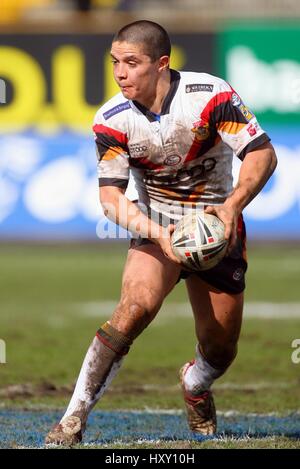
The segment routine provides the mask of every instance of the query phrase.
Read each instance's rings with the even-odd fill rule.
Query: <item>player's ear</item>
[[[159,57],[159,71],[162,71],[168,69],[170,64],[170,57],[166,55]]]

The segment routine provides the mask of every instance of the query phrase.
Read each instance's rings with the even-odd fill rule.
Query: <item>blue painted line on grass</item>
[[[126,443],[139,440],[165,440],[169,441],[188,440],[202,441],[213,438],[196,435],[190,432],[184,415],[180,415],[160,413],[126,412],[111,412],[98,410],[93,412],[90,417],[84,441],[91,444],[100,444],[111,443],[116,441]],[[13,410],[0,410],[0,448],[25,447],[39,447],[43,446],[44,437],[52,426],[58,422],[63,413],[57,411]],[[220,438],[228,437],[241,438],[246,436],[258,438],[277,436],[284,436],[290,438],[300,438],[300,414],[291,414],[283,417],[275,416],[251,415],[220,416],[218,420],[218,433],[214,438]]]

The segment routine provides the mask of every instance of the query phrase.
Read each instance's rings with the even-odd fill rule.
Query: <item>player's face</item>
[[[117,41],[112,43],[111,53],[113,65],[113,69],[114,77],[125,98],[132,100],[136,100],[145,105],[155,94],[157,82],[162,68],[159,59],[151,63],[151,58],[147,55],[145,53],[142,46],[125,42],[119,42]]]

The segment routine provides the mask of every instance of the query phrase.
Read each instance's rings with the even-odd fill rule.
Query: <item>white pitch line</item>
[[[300,318],[300,303],[296,302],[292,303],[251,302],[246,302],[244,309],[244,317],[248,318],[269,319],[267,318],[278,319],[296,319]],[[109,317],[117,305],[117,301],[100,301],[98,302],[90,302],[78,303],[70,305],[70,311],[74,311],[75,314],[86,317],[97,317],[104,316]],[[153,323],[164,321],[166,319],[177,317],[188,317],[192,318],[192,311],[189,303],[166,303],[162,307]]]
[[[225,411],[216,411],[217,415],[225,418],[238,417],[280,417],[289,416],[291,413],[296,416],[300,416],[300,409],[293,410],[287,411],[285,409],[284,413],[276,412],[263,413],[259,413],[249,412],[247,413],[233,409]],[[185,410],[177,409],[166,409],[146,407],[141,410],[129,409],[127,410],[123,409],[117,411],[121,413],[143,414],[143,413],[151,415],[153,414],[155,415],[159,414],[166,415],[185,415]]]
[[[229,409],[231,410],[221,411],[217,410],[216,412],[218,416],[226,418],[239,417],[254,417],[252,418],[261,417],[277,417],[281,418],[288,417],[292,414],[293,416],[300,417],[300,409],[296,409],[286,410],[283,412],[275,412],[275,411],[266,413],[244,412],[233,409]],[[142,409],[133,409],[101,410],[98,406],[95,412],[99,413],[99,412],[104,414],[114,412],[120,414],[132,414],[163,415],[185,415],[185,410],[179,409],[170,409],[156,408],[146,407]],[[45,408],[47,407],[42,407],[38,405],[31,405],[29,408],[26,404],[26,412],[30,411],[51,412],[56,412],[62,409],[60,408],[54,407]],[[24,412],[24,409],[14,408],[14,412]],[[9,408],[9,409],[3,408],[4,411],[13,409]]]
[[[298,386],[298,382],[294,381],[284,382],[267,382],[241,383],[226,382],[222,383],[214,383],[213,389],[218,390],[245,391],[257,391],[261,390],[274,389],[275,386],[277,390],[278,389],[285,389]],[[162,392],[174,392],[181,388],[180,383],[172,385],[154,384],[139,384],[135,386],[131,386],[133,390],[136,389],[147,392],[155,391]],[[124,386],[121,390],[125,389],[130,391],[131,387],[129,385],[128,387]],[[112,392],[117,391],[118,387],[111,387]]]
[[[228,391],[243,391],[254,392],[263,390],[278,389],[287,389],[293,387],[298,387],[297,381],[282,382],[278,381],[274,382],[261,381],[263,382],[245,383],[236,383],[232,382],[214,383],[213,389],[216,391],[230,390]],[[171,385],[157,384],[141,384],[118,387],[119,386],[113,386],[107,390],[107,394],[116,394],[120,392],[148,392],[171,393],[176,393],[180,391],[180,383]],[[0,397],[13,397],[14,386],[8,386],[0,389]],[[30,384],[19,385],[24,388],[24,392],[29,389],[32,395],[35,396],[35,387],[29,383]],[[41,411],[44,407],[46,411],[49,406],[41,404],[38,407]],[[0,404],[0,409],[6,407],[3,401]],[[16,394],[21,397],[22,390]],[[68,388],[72,389],[71,384]],[[29,403],[28,407],[31,408]],[[33,404],[33,410],[35,407]]]

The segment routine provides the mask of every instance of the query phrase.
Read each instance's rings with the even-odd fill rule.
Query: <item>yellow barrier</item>
[[[89,132],[91,127],[94,116],[101,103],[97,105],[91,105],[86,102],[85,95],[85,59],[83,51],[78,46],[64,45],[57,48],[52,55],[52,103],[46,103],[47,83],[42,68],[34,57],[23,50],[10,46],[0,46],[0,76],[5,77],[11,82],[14,91],[13,100],[9,105],[0,108],[0,125],[1,131],[20,131],[32,126],[44,132],[53,132],[63,125],[71,130]],[[103,103],[111,97],[120,91],[113,79],[111,61],[109,50],[104,54],[102,67],[103,73]],[[182,68],[185,60],[185,55],[182,48],[174,46],[172,50],[171,67],[178,69]]]
[[[23,17],[23,13],[29,8],[34,7],[38,7],[47,6],[50,4],[55,4],[58,0],[1,0],[0,7],[0,24],[7,24],[14,23],[18,21]]]

